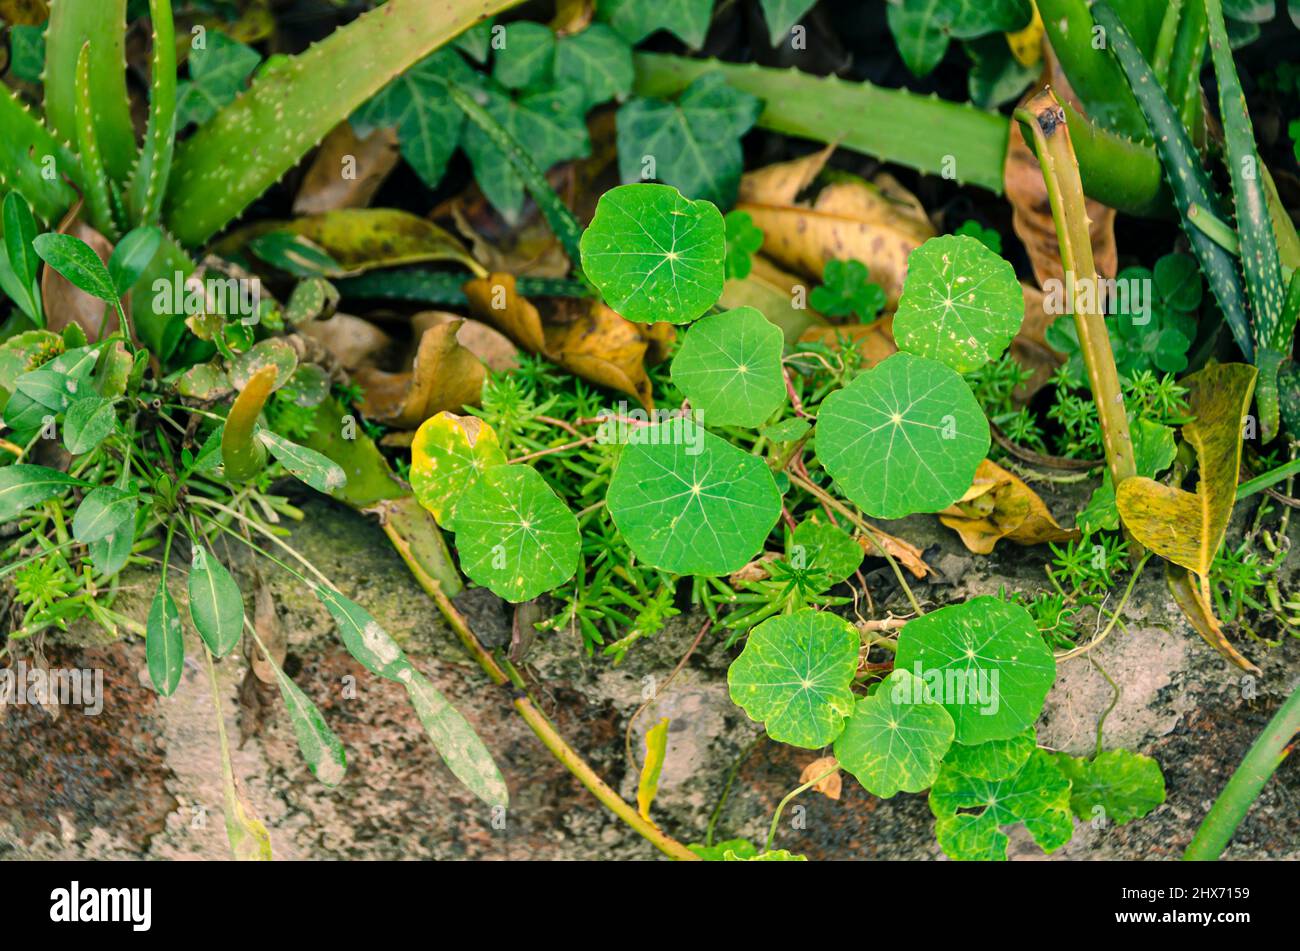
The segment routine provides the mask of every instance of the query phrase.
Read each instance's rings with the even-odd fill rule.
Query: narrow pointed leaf
[[[238,644],[243,629],[245,614],[243,599],[235,580],[212,552],[197,544],[193,550],[193,557],[188,579],[189,608],[191,619],[198,632],[215,656],[223,657]]]

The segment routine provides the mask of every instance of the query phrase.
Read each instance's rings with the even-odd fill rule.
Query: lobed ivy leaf
[[[844,727],[844,720],[855,712],[854,698],[850,688],[857,669],[860,641],[856,630],[842,618],[828,612],[806,609],[766,620],[751,630],[744,650],[727,671],[731,701],[742,707],[751,719],[762,722],[770,738],[806,749],[819,749],[834,740]]]
[[[724,223],[726,243],[725,276],[727,280],[747,278],[751,271],[753,255],[761,248],[764,238],[763,231],[753,224],[753,219],[747,212],[734,210],[724,215]]]
[[[164,696],[170,696],[178,686],[184,662],[184,645],[180,617],[175,603],[166,585],[166,574],[165,569],[147,616],[146,631],[146,660],[152,683],[156,691]]]
[[[557,42],[555,56],[555,75],[557,79],[568,82],[583,90],[587,108],[609,100],[625,96],[631,91],[634,79],[634,71],[631,46],[614,30],[604,23],[595,23],[576,35],[561,37]]]
[[[938,775],[940,763],[953,742],[954,722],[946,709],[930,698],[925,682],[903,669],[895,669],[870,696],[858,700],[852,715],[834,744],[834,757],[870,792],[883,798],[891,797],[900,791],[919,792],[929,787]]]
[[[1015,32],[1023,28],[1030,22],[1033,8],[1027,0],[898,0],[888,5],[887,16],[889,26],[904,62],[916,77],[925,76],[942,60],[951,38],[971,39],[993,33]]]
[[[550,81],[555,66],[556,50],[556,39],[554,34],[546,25],[528,21],[518,21],[505,25],[503,43],[495,53],[492,77],[507,88],[520,89],[542,85]]]
[[[671,367],[672,380],[709,425],[718,426],[734,425],[755,428],[762,425],[787,399],[781,363],[784,339],[781,331],[755,308],[742,307],[702,318],[690,327]]]
[[[1086,821],[1103,817],[1110,822],[1121,825],[1146,815],[1165,801],[1166,793],[1164,778],[1157,762],[1153,758],[1122,749],[1104,752],[1092,758],[1074,757],[1064,753],[1056,753],[1056,764],[1071,782],[1070,804],[1075,815]]]
[[[568,582],[577,569],[581,545],[577,519],[536,470],[526,465],[497,465],[488,467],[464,491],[456,509],[455,530],[462,569],[468,577],[511,603],[527,601]]]
[[[644,0],[603,0],[597,9],[600,17],[609,22],[631,45],[662,29],[668,30],[693,49],[698,49],[703,45],[712,15],[713,0],[657,0],[651,3]]]
[[[70,487],[81,484],[79,480],[61,471],[42,466],[22,463],[0,467],[0,522],[7,523],[25,510],[61,494]]]
[[[601,195],[592,221],[580,240],[582,269],[597,287],[607,304],[626,319],[643,323],[668,322],[685,324],[701,316],[720,298],[724,282],[725,234],[721,213],[708,201],[690,201],[674,188],[665,185],[641,184],[617,186]]]
[[[966,745],[1013,737],[1035,722],[1055,677],[1055,658],[1041,636],[1031,615],[1022,607],[991,596],[980,596],[960,604],[951,604],[910,621],[899,634],[895,668],[908,670],[924,680],[937,700],[950,712],[956,725],[956,740]]]
[[[780,514],[780,496],[770,471],[761,459],[704,430],[702,426],[687,418],[675,418],[633,431],[617,463],[607,494],[608,511],[634,554],[649,565],[677,574],[726,575],[743,567],[762,546]]]
[[[720,74],[708,73],[692,82],[675,102],[646,98],[633,98],[619,108],[616,119],[619,166],[622,181],[628,183],[653,178],[676,187],[689,198],[706,199],[726,208],[735,202],[744,161],[739,139],[755,124],[761,111],[761,100],[728,84]]]
[[[211,551],[196,543],[192,550],[192,559],[188,579],[188,599],[191,622],[215,657],[224,657],[238,644],[243,630],[245,615],[243,599],[237,584],[230,573]]]
[[[415,496],[422,506],[432,513],[441,527],[453,529],[454,510],[461,497],[488,467],[505,464],[508,460],[492,427],[477,417],[456,415],[444,411],[426,420],[417,431],[411,445],[412,456],[409,477]]]
[[[892,326],[899,348],[943,362],[960,373],[970,372],[999,356],[1010,344],[1020,327],[1024,313],[1023,291],[1011,265],[978,240],[964,235],[944,235],[929,239],[909,255],[907,275]]]
[[[761,0],[761,4],[769,31],[770,42],[773,47],[780,46],[803,15],[815,5],[816,0]]]
[[[139,501],[136,493],[112,486],[99,486],[88,492],[76,509],[72,524],[73,537],[78,541],[88,545],[107,538],[134,521]]]
[[[207,30],[205,47],[192,49],[188,58],[190,79],[178,83],[176,90],[176,128],[181,129],[190,123],[203,123],[237,98],[246,80],[261,62],[261,56],[256,50],[217,31]]]
[[[868,280],[868,269],[861,261],[832,259],[826,262],[823,272],[823,283],[811,292],[808,303],[817,311],[829,316],[841,316],[856,315],[861,323],[870,323],[886,305],[886,297],[880,286]]]
[[[900,352],[884,360],[823,400],[816,428],[816,449],[819,460],[849,498],[869,515],[892,519],[915,513],[938,511],[960,498],[970,485],[976,469],[991,443],[987,420],[966,383],[956,371],[937,361]]]
[[[346,474],[341,467],[323,454],[290,441],[269,430],[263,429],[258,431],[257,437],[283,467],[310,487],[322,493],[330,494],[346,485]]]
[[[67,407],[63,429],[63,441],[68,452],[74,456],[83,454],[96,448],[116,427],[116,414],[112,401],[95,395],[89,395],[73,400]]]

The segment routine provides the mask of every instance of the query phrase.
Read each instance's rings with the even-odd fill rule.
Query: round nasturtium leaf
[[[710,201],[687,199],[671,186],[642,183],[615,187],[601,196],[591,223],[579,241],[583,269],[611,308],[629,320],[648,323],[663,321],[686,324],[702,315],[718,300],[723,290],[726,250],[725,229],[722,215]]]
[[[761,426],[785,401],[786,395],[781,366],[783,339],[782,332],[755,308],[741,307],[717,315],[704,317],[691,326],[672,365],[672,379],[690,401],[691,407],[702,414],[702,421],[713,426],[735,425],[754,428]]]
[[[767,734],[775,740],[811,750],[832,742],[841,731],[844,719],[854,712],[854,698],[850,688],[858,664],[859,638],[854,628],[842,618],[828,612],[806,609],[772,618],[751,630],[744,650],[729,668],[728,679],[731,701],[742,707],[750,718],[764,723]]]
[[[975,238],[956,234],[932,238],[909,254],[906,278],[893,324],[893,333],[900,349],[937,360],[964,374],[978,368],[1003,353],[1018,331],[1024,316],[1023,292],[1012,265]]]
[[[1055,677],[1055,658],[1041,636],[1031,615],[1023,608],[991,596],[981,596],[963,603],[946,606],[910,621],[900,632],[894,669],[904,669],[924,680],[935,698],[949,711],[955,723],[957,743],[974,744],[1013,737],[1036,720]]]
[[[505,464],[507,459],[494,430],[477,417],[441,412],[426,420],[417,430],[411,446],[412,456],[409,477],[415,496],[422,506],[432,513],[440,526],[451,529],[455,507],[459,500],[484,470],[491,466]]]
[[[817,417],[816,449],[819,460],[850,499],[872,517],[897,518],[916,513],[939,511],[961,497],[971,484],[976,469],[991,444],[987,420],[965,381],[952,369],[937,361],[900,352],[883,361],[825,399]]]
[[[484,470],[479,478],[465,491],[456,510],[455,529],[462,570],[473,580],[511,603],[530,600],[568,581],[576,571],[580,549],[579,528],[575,517],[535,469],[525,465],[495,465]]]
[[[858,700],[854,712],[834,744],[834,757],[870,792],[883,798],[891,797],[900,791],[919,792],[929,787],[938,775],[941,761],[953,742],[954,723],[946,709],[929,697],[925,683],[906,670],[897,669],[882,682],[872,695]]]
[[[677,574],[724,575],[741,569],[760,549],[780,514],[780,496],[769,468],[759,458],[741,450],[687,418],[680,417],[632,431],[617,463],[607,494],[608,511],[634,554],[649,565]]]

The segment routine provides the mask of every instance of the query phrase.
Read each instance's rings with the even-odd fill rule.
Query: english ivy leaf
[[[54,233],[46,233],[36,237],[33,242],[36,253],[51,267],[76,287],[97,298],[113,304],[119,299],[108,270],[93,249],[82,240],[70,235]]]
[[[945,21],[946,0],[899,0],[886,5],[887,22],[902,60],[909,70],[917,77],[925,77],[939,64],[947,50],[950,38]]]
[[[343,487],[346,483],[346,475],[343,469],[323,454],[285,439],[274,432],[263,429],[258,432],[257,437],[281,465],[296,477],[317,491],[328,494]]]
[[[577,519],[536,470],[527,465],[496,465],[487,468],[463,493],[455,517],[456,542],[464,574],[511,603],[528,601],[567,582],[576,572],[581,546]]]
[[[107,538],[133,522],[138,505],[138,498],[135,493],[112,486],[100,486],[90,490],[78,506],[72,522],[73,537],[81,543],[90,544]]]
[[[495,806],[506,806],[509,798],[507,787],[489,751],[468,721],[423,674],[408,666],[399,677],[406,687],[409,698],[426,733],[449,769],[467,788],[487,804]]]
[[[900,352],[884,360],[823,400],[816,428],[816,452],[821,462],[850,499],[872,517],[897,518],[913,513],[938,511],[960,498],[971,484],[976,468],[990,447],[989,423],[960,374],[940,362]]]
[[[731,701],[742,707],[750,718],[763,723],[769,738],[803,748],[818,749],[833,741],[843,728],[845,718],[854,713],[854,697],[849,689],[857,668],[860,640],[855,629],[843,619],[828,612],[807,609],[768,619],[751,630],[744,650],[727,671]]]
[[[863,324],[873,320],[886,305],[886,298],[882,288],[868,280],[868,270],[865,264],[856,260],[830,260],[825,263],[822,285],[814,289],[809,296],[809,304],[816,310],[828,316],[856,315]]]
[[[574,36],[562,37],[557,42],[555,58],[555,74],[558,79],[570,82],[583,90],[587,107],[627,95],[631,90],[634,78],[631,46],[606,24],[596,23]]]
[[[10,72],[17,78],[30,83],[41,83],[45,61],[45,27],[41,25],[19,25],[10,26],[11,51],[10,56]]]
[[[603,0],[598,7],[599,15],[610,23],[631,45],[662,29],[667,29],[693,49],[698,49],[704,44],[712,14],[713,0],[658,0],[652,3],[645,0]]]
[[[753,224],[752,218],[747,212],[733,210],[724,217],[726,244],[725,275],[726,279],[744,279],[751,272],[753,255],[761,248],[764,238],[763,231]]]
[[[453,45],[476,62],[482,64],[486,63],[491,40],[493,35],[493,23],[491,17],[478,23],[464,31],[453,41]]]
[[[71,402],[66,412],[63,430],[64,445],[71,455],[78,455],[94,450],[116,427],[116,414],[112,401],[93,395],[79,398]]]
[[[793,27],[815,4],[816,0],[761,0],[761,4],[769,31],[771,46],[776,47],[782,45]]]
[[[300,751],[313,773],[322,784],[331,787],[337,786],[343,779],[346,771],[346,753],[342,743],[328,726],[318,708],[296,684],[281,670],[280,666],[268,657],[293,727]]]
[[[1070,812],[1070,783],[1055,764],[1052,753],[1036,748],[1020,770],[1009,778],[990,780],[961,772],[958,764],[946,762],[930,790],[929,805],[936,818],[936,836],[945,853],[954,859],[1005,860],[1008,839],[1001,828],[1022,823],[1044,851],[1050,853],[1068,841],[1073,833],[1073,821]]]
[[[956,740],[966,745],[1013,737],[1036,721],[1055,676],[1055,656],[1040,635],[1031,615],[1023,607],[989,596],[981,596],[962,603],[948,605],[910,621],[899,634],[895,669],[905,669],[925,681],[935,699],[951,713],[956,727]]]
[[[797,554],[803,562],[795,567],[814,568],[825,572],[831,586],[851,576],[861,564],[864,553],[858,542],[841,528],[819,521],[813,516],[808,516],[799,523],[792,535],[788,556],[793,562]]]
[[[1154,479],[1172,464],[1176,454],[1175,434],[1172,428],[1144,418],[1131,421],[1130,429],[1137,475]],[[1103,470],[1102,483],[1094,490],[1087,506],[1078,516],[1077,524],[1084,532],[1091,533],[1100,530],[1115,530],[1120,526],[1113,481],[1108,470]]]
[[[1056,764],[1071,782],[1070,804],[1075,815],[1086,821],[1102,818],[1119,826],[1146,815],[1165,801],[1166,793],[1164,778],[1157,762],[1152,758],[1123,749],[1105,751],[1091,759],[1075,757],[1062,753],[1056,754]]]
[[[344,644],[353,657],[372,673],[390,680],[406,683],[402,675],[412,669],[403,651],[382,626],[363,608],[337,591],[318,584],[314,589],[316,596],[325,606],[335,621]]]
[[[61,471],[37,465],[20,463],[0,467],[0,523],[7,523],[23,511],[58,495],[72,486],[81,484],[79,480]]]
[[[238,96],[245,81],[261,61],[260,54],[253,48],[230,38],[217,31],[209,30],[206,34],[206,48],[192,49],[189,58],[190,79],[177,84],[176,97],[176,118],[178,130],[192,122],[201,124],[209,119]]]
[[[528,21],[518,21],[506,25],[502,44],[495,54],[492,76],[501,84],[512,89],[520,89],[548,84],[554,70],[556,57],[556,39],[554,33],[545,25]]]
[[[895,669],[869,697],[858,699],[852,715],[834,743],[834,758],[870,792],[883,798],[891,797],[900,791],[919,792],[929,787],[938,775],[941,761],[953,742],[954,722],[945,708],[932,700],[923,681],[903,669]]]
[[[511,137],[525,148],[538,168],[546,170],[558,162],[589,155],[590,143],[585,118],[585,101],[582,87],[566,82],[550,88],[522,93],[516,99],[498,85],[487,85],[478,93],[483,107]],[[465,131],[464,148],[473,165],[475,178],[487,198],[509,223],[516,221],[524,206],[525,186],[510,159],[482,129],[471,122]]]
[[[961,373],[971,372],[1000,355],[1009,345],[1022,324],[1024,312],[1023,291],[1011,265],[973,237],[946,235],[930,239],[909,254],[906,278],[894,320],[894,335],[900,348],[944,363]]]
[[[184,645],[180,617],[175,603],[166,586],[166,575],[164,571],[147,617],[146,630],[146,660],[152,683],[156,691],[164,696],[170,696],[178,686],[184,662]]]
[[[396,128],[402,156],[428,187],[435,188],[441,181],[448,162],[460,141],[465,121],[463,113],[448,96],[445,83],[449,80],[474,85],[478,77],[453,49],[441,49],[400,74],[354,114],[351,121],[358,134],[364,136],[380,126]]]
[[[161,243],[162,233],[158,226],[146,226],[133,229],[120,239],[110,257],[108,267],[115,289],[119,295],[123,295],[132,288],[151,263]]]
[[[229,653],[239,642],[244,625],[245,611],[242,596],[235,580],[212,552],[196,544],[188,577],[189,609],[192,623],[213,654],[219,658]]]
[[[669,185],[636,184],[614,187],[601,196],[591,223],[580,240],[582,267],[610,307],[629,320],[645,323],[659,322],[689,323],[707,311],[721,296],[724,280],[725,237],[723,219],[715,206],[706,201],[690,201]]]
[[[762,109],[758,98],[730,86],[720,74],[709,73],[694,81],[674,103],[657,99],[633,98],[619,108],[616,120],[620,177],[626,184],[652,177],[680,189],[683,194],[727,207],[735,202],[743,164],[740,137],[752,127]]]
[[[610,515],[637,558],[653,566],[675,574],[726,575],[743,567],[761,547],[780,514],[780,497],[769,469],[760,458],[743,451],[686,418],[673,418],[662,423],[633,430],[618,460],[606,497]]]
[[[507,458],[493,429],[477,417],[441,412],[423,423],[416,432],[411,448],[412,455],[409,477],[415,496],[422,506],[432,513],[441,527],[454,530],[454,509],[463,495],[487,468],[507,463]]]
[[[702,421],[714,426],[734,425],[755,428],[763,424],[787,399],[781,364],[784,339],[781,331],[755,308],[742,307],[702,318],[691,326],[672,364],[672,381],[690,401],[692,408],[702,414]]]

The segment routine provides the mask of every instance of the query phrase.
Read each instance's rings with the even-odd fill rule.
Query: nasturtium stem
[[[1247,753],[1202,823],[1183,856],[1188,860],[1213,860],[1219,857],[1266,783],[1289,752],[1300,729],[1300,683],[1270,721]]]
[[[805,783],[797,787],[787,794],[778,804],[771,821],[765,845],[765,851],[770,851],[773,845],[778,824],[785,807],[796,797],[840,770],[838,763],[836,765]]]

